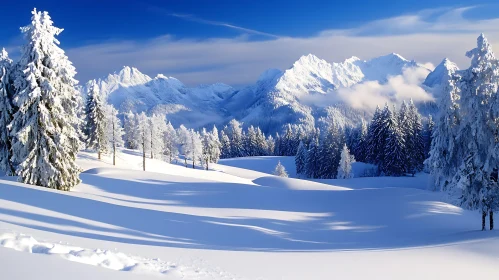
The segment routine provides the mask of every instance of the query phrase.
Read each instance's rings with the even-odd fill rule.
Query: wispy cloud
[[[471,7],[420,11],[411,15],[406,15],[370,22],[356,28],[345,30],[328,30],[306,38],[296,38],[271,36],[258,40],[243,35],[232,38],[188,39],[177,39],[167,35],[144,41],[124,41],[89,45],[67,50],[68,54],[79,71],[79,79],[83,81],[102,76],[119,69],[124,65],[134,66],[150,75],[163,74],[176,77],[187,84],[193,85],[203,83],[223,82],[233,85],[242,85],[254,83],[261,72],[269,68],[285,69],[302,55],[312,53],[330,62],[343,60],[354,55],[365,59],[396,52],[409,59],[437,64],[446,56],[463,68],[469,65],[469,59],[463,55],[476,44],[476,38],[481,32],[485,32],[492,44],[499,46],[499,18],[482,20],[465,18],[465,14]]]
[[[204,19],[190,14],[182,14],[171,12],[165,9],[158,7],[150,7],[150,10],[161,13],[164,15],[177,18],[184,20],[198,23],[208,25],[224,27],[236,30],[244,33],[263,36],[271,38],[281,38],[281,36],[248,28],[243,27],[235,25],[228,23],[217,21]]]

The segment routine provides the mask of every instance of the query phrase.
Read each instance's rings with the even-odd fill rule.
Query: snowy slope
[[[95,82],[106,99],[122,112],[131,112],[165,113],[170,121],[176,126],[183,124],[189,127],[198,128],[214,124],[223,125],[233,118],[240,120],[246,125],[256,125],[261,127],[265,133],[280,131],[282,124],[291,123],[316,124],[320,118],[334,112],[336,121],[342,125],[355,125],[364,117],[366,112],[353,110],[339,101],[326,108],[309,105],[303,98],[316,94],[325,95],[334,95],[336,89],[349,87],[367,81],[387,82],[388,77],[402,74],[405,69],[421,69],[429,73],[430,71],[414,61],[410,61],[397,54],[393,53],[366,61],[355,57],[350,58],[340,63],[330,63],[311,54],[299,58],[290,68],[283,71],[276,69],[270,69],[261,74],[255,84],[241,89],[236,89],[221,83],[190,88],[175,78],[159,74],[153,79],[135,68],[127,67],[102,79],[90,81],[88,85]]]
[[[124,150],[116,167],[109,165],[110,159],[98,162],[94,154],[82,153],[78,161],[86,170],[81,176],[83,182],[71,192],[61,192],[17,183],[6,177],[0,179],[0,258],[2,279],[31,279],[35,273],[56,279],[67,279],[67,274],[75,274],[75,279],[111,279],[145,279],[161,277],[169,279],[329,279],[333,277],[341,279],[463,279],[469,276],[493,278],[498,276],[499,238],[498,232],[480,232],[480,215],[448,204],[443,199],[442,194],[424,190],[426,176],[391,178],[362,178],[316,182],[287,178],[280,178],[256,171],[222,165],[214,166],[218,171],[195,170],[148,159],[147,166],[156,172],[139,172],[141,158],[132,151]]]

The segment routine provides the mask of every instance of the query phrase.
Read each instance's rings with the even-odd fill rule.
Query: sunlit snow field
[[[123,150],[119,155],[117,167],[112,167],[110,157],[98,162],[94,153],[81,153],[78,162],[85,171],[80,175],[83,182],[69,193],[16,183],[15,178],[1,177],[0,184],[0,266],[3,279],[67,279],[68,272],[73,279],[249,279],[463,279],[469,276],[493,278],[499,276],[499,240],[497,231],[480,232],[480,215],[448,204],[443,194],[426,191],[427,175],[418,173],[416,177],[387,177],[308,181],[296,178],[281,178],[270,175],[277,162],[281,161],[292,177],[295,177],[293,157],[258,157],[223,160],[209,171],[189,168],[156,160],[147,160],[147,172],[141,171],[142,157],[132,150]]]

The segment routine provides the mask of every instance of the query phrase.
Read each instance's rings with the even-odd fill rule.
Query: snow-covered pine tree
[[[423,134],[423,127],[421,117],[412,99],[411,98],[408,108],[408,113],[410,129],[406,133],[405,137],[406,161],[406,171],[414,176],[416,172],[420,172],[423,168],[423,163],[425,159],[424,145]]]
[[[221,158],[230,158],[231,156],[231,145],[230,140],[226,134],[223,129],[220,133],[221,151]]]
[[[244,145],[245,155],[248,156],[256,156],[257,154],[257,150],[256,152],[257,147],[257,143],[256,132],[255,128],[251,125],[248,129],[246,135],[245,133],[244,141]]]
[[[212,163],[216,163],[219,161],[221,153],[221,145],[218,134],[219,135],[217,127],[214,125],[211,132],[209,133],[210,135],[210,146],[209,144],[210,162]]]
[[[295,157],[295,159],[296,173],[299,175],[304,174],[306,161],[307,153],[307,151],[303,141],[300,141],[300,144],[299,144],[297,153]]]
[[[306,161],[305,166],[305,174],[307,178],[318,178],[319,176],[319,170],[320,166],[319,157],[320,148],[319,143],[320,130],[317,128],[315,133],[311,140],[309,149],[307,153]]]
[[[360,126],[358,127],[357,140],[354,144],[353,153],[358,160],[358,161],[362,162],[366,162],[367,160],[367,138],[368,130],[366,121],[362,118]]]
[[[384,121],[383,126],[387,133],[387,137],[385,142],[384,157],[383,155],[384,160],[381,165],[381,169],[386,175],[395,176],[400,176],[404,175],[405,171],[405,161],[407,158],[405,152],[406,152],[405,145],[404,137],[403,133],[398,125],[398,119],[394,109],[393,111],[388,108],[387,117]]]
[[[423,137],[424,145],[424,155],[425,159],[429,158],[430,154],[432,140],[432,136],[435,124],[433,120],[433,116],[430,114],[426,123],[424,127]]]
[[[258,126],[256,129],[256,155],[260,156],[264,156],[269,155],[268,152],[268,145],[264,134]]]
[[[267,155],[275,155],[275,141],[271,134],[269,135],[266,141],[267,143]]]
[[[78,105],[81,97],[76,88],[77,82],[74,78],[76,71],[62,49],[58,46],[59,42],[55,37],[61,33],[62,29],[56,28],[47,12],[39,12],[34,9],[31,24],[22,28],[26,42],[21,51],[21,55],[14,81],[15,91],[13,102],[18,109],[10,125],[12,140],[13,162],[17,164],[16,173],[21,181],[25,183],[67,191],[80,182],[79,175],[81,171],[75,162],[80,146],[79,134],[77,128],[80,122],[77,115]]]
[[[139,148],[141,150],[143,159],[143,169],[145,172],[146,168],[146,154],[150,149],[150,124],[149,119],[143,111],[142,113],[138,114],[136,114],[137,127],[137,131]]]
[[[477,47],[466,53],[471,59],[471,66],[463,72],[462,81],[460,85],[462,90],[461,101],[461,126],[457,136],[460,145],[464,151],[464,164],[458,169],[457,178],[457,184],[460,190],[460,205],[471,210],[480,210],[482,214],[482,230],[485,230],[485,217],[488,213],[493,214],[499,205],[499,187],[497,181],[493,179],[493,174],[497,172],[498,161],[497,154],[491,151],[496,151],[498,127],[493,114],[494,108],[494,101],[498,98],[497,94],[499,82],[499,71],[498,62],[486,37],[482,33],[477,40]]]
[[[444,83],[440,89],[438,104],[438,112],[432,136],[430,155],[426,162],[431,174],[431,182],[429,188],[432,190],[437,190],[446,191],[451,187],[453,178],[457,171],[463,160],[462,156],[464,147],[458,143],[457,135],[461,124],[461,115],[459,103],[460,103],[461,89],[459,86],[461,78],[460,73],[457,72],[451,76],[447,75],[444,79]]]
[[[180,153],[183,155],[184,159],[184,164],[187,169],[187,157],[190,152],[189,148],[190,149],[191,145],[189,144],[191,141],[191,134],[189,130],[183,125],[179,125],[181,126],[177,129],[177,137]]]
[[[139,141],[138,128],[137,130],[138,125],[136,115],[130,111],[124,115],[124,128],[125,136],[124,134],[125,142],[125,147],[132,149],[138,149],[139,147]]]
[[[334,179],[337,175],[338,165],[340,158],[341,152],[341,148],[344,143],[344,134],[342,129],[334,122],[329,125],[328,129],[325,133],[325,135],[320,143],[319,154],[319,162],[317,178]]]
[[[12,67],[12,60],[8,57],[8,53],[3,48],[0,54],[0,129],[0,171],[5,174],[9,175],[14,175],[15,171],[11,162],[11,139],[7,128],[12,120],[14,111],[12,105],[12,99],[13,91],[12,82],[10,78]]]
[[[284,166],[282,165],[280,161],[278,161],[278,163],[275,168],[273,173],[275,176],[284,177],[288,177],[288,175],[286,171]]]
[[[232,119],[229,123],[229,125],[224,128],[225,132],[225,133],[228,137],[230,142],[230,157],[244,157],[243,136],[241,125],[241,123],[234,119]]]
[[[172,163],[173,159],[178,155],[178,150],[177,135],[175,130],[170,122],[168,122],[165,128],[164,137],[165,151],[165,155],[168,159],[168,163]]]
[[[166,119],[164,115],[157,114],[153,114],[149,119],[149,126],[150,134],[149,138],[150,142],[150,155],[151,159],[152,159],[159,155],[160,157],[164,152],[165,148],[165,144],[164,140],[165,140],[164,134],[166,130]]]
[[[385,135],[380,134],[382,120],[384,112],[383,113],[377,105],[372,121],[369,125],[367,139],[366,144],[366,156],[368,162],[376,165],[380,165],[379,159],[380,161],[379,155],[384,153],[385,139]],[[386,105],[384,109],[387,109]]]
[[[113,165],[116,165],[116,161],[117,147],[123,147],[124,145],[123,137],[124,133],[121,123],[120,119],[118,117],[118,111],[111,105],[106,105],[107,126],[107,142],[109,146],[108,149],[112,151],[113,157]]]
[[[107,127],[106,127],[108,119],[106,115],[105,103],[101,99],[100,93],[95,81],[90,81],[87,87],[86,110],[86,119],[85,134],[87,143],[85,147],[97,151],[99,161],[102,153],[107,153],[109,145],[108,140]]]
[[[337,178],[340,179],[348,179],[353,178],[352,165],[355,161],[355,156],[351,155],[349,150],[346,144],[344,144],[341,153],[341,155],[338,168],[338,173]]]

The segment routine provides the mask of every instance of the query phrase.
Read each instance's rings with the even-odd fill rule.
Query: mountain
[[[178,126],[181,124],[186,124],[192,127],[199,127],[222,122],[226,114],[218,105],[234,91],[232,87],[221,83],[209,85],[204,85],[194,88],[189,88],[177,79],[159,74],[153,79],[134,68],[125,66],[121,71],[108,75],[105,79],[93,80],[87,84],[87,89],[90,84],[95,83],[98,87],[100,92],[107,100],[111,104],[122,113],[130,111],[134,112],[165,113],[174,126]]]
[[[444,79],[448,79],[452,74],[459,70],[458,66],[447,58],[445,58],[434,70],[434,71],[429,74],[423,83],[423,85],[427,86],[428,87],[433,88],[436,86],[441,84]]]
[[[303,101],[304,97],[317,94],[326,95],[334,95],[337,89],[350,87],[359,83],[369,81],[376,81],[382,84],[387,82],[389,77],[403,74],[404,70],[408,68],[419,68],[429,73],[428,69],[414,61],[410,61],[397,54],[393,53],[388,55],[365,61],[353,56],[340,63],[329,63],[311,54],[301,57],[288,69],[282,72],[275,70],[268,71],[261,75],[256,84],[238,92],[226,101],[224,105],[229,112],[238,112],[234,116],[247,124],[257,125],[269,132],[279,131],[282,124],[289,123],[299,123],[309,126],[316,124],[320,118],[329,118],[342,125],[356,125],[366,113],[351,108],[339,101],[331,107],[327,108],[308,105]],[[245,100],[246,108],[242,108],[241,99]]]
[[[303,101],[305,97],[316,95],[336,97],[336,89],[352,87],[357,84],[369,81],[376,81],[381,84],[386,83],[390,76],[401,75],[407,68],[422,69],[430,74],[430,71],[414,61],[407,60],[398,54],[393,53],[365,61],[354,56],[339,63],[330,63],[311,54],[300,57],[292,66],[284,71],[276,69],[270,69],[261,74],[255,84],[239,89],[220,83],[195,87],[187,87],[177,79],[159,74],[154,79],[132,67],[126,67],[102,79],[89,81],[86,88],[93,83],[97,85],[102,95],[122,113],[130,111],[135,112],[164,113],[174,126],[184,125],[195,128],[214,125],[223,125],[233,118],[240,120],[246,125],[258,125],[267,133],[273,133],[280,130],[285,123],[302,124],[309,126],[323,122],[334,121],[342,125],[355,125],[363,118],[370,118],[370,112],[355,110],[340,100],[329,107],[311,105]],[[437,82],[439,73],[452,68],[448,61],[444,66],[436,68],[428,77],[428,86]]]

